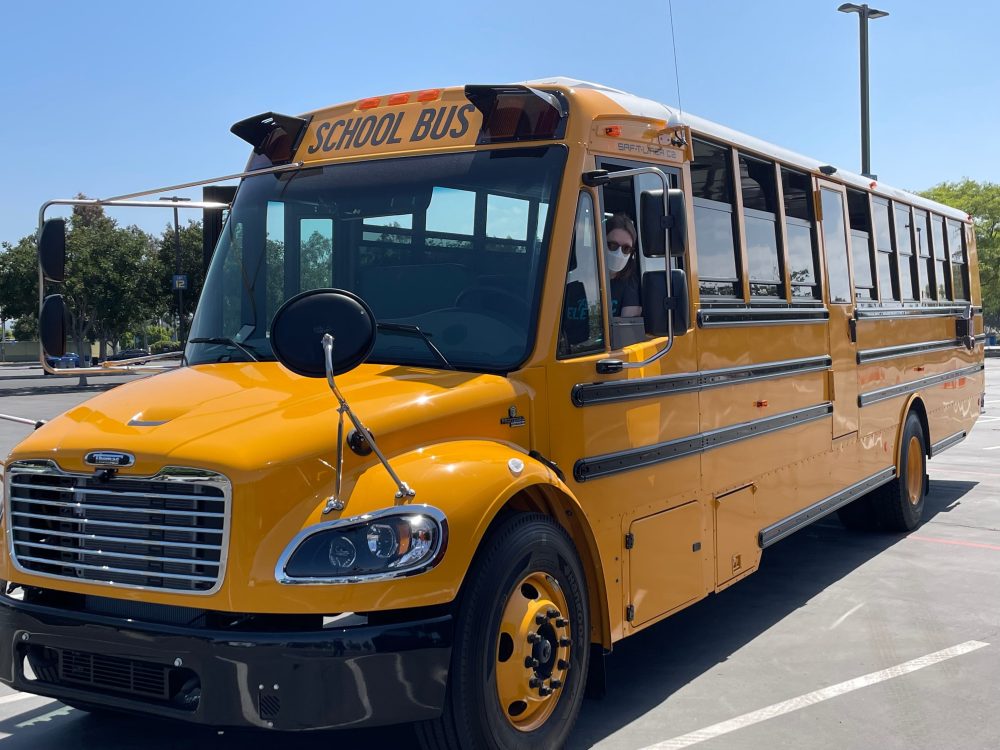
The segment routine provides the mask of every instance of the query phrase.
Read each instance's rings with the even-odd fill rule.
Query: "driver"
[[[610,278],[610,293],[611,313],[612,317],[640,317],[642,313],[638,265],[636,254],[637,234],[633,220],[623,213],[617,213],[605,221],[606,242],[605,262]]]

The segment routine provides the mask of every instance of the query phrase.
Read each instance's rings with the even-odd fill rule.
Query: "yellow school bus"
[[[181,366],[103,393],[37,428],[5,461],[0,610],[0,681],[89,710],[107,707],[212,725],[300,730],[415,722],[425,748],[560,747],[613,644],[755,572],[766,547],[835,510],[850,527],[902,532],[919,524],[928,485],[926,461],[966,437],[984,405],[983,324],[973,226],[961,212],[620,91],[566,78],[520,84],[433,89],[366,98],[296,117],[266,113],[232,127],[254,147],[207,274]],[[61,224],[50,218],[40,227],[41,327],[46,354],[59,354],[65,342]]]

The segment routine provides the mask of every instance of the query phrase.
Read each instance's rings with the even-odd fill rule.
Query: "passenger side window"
[[[919,290],[916,286],[916,280],[914,272],[914,257],[911,236],[911,226],[912,222],[910,206],[894,203],[895,234],[898,259],[899,289],[902,301],[910,301],[919,299]]]
[[[734,192],[731,152],[728,148],[694,138],[693,143],[694,160],[690,164],[700,293],[702,297],[743,297],[738,269],[733,210]]]
[[[951,257],[952,275],[952,287],[955,300],[967,301],[970,299],[968,278],[966,270],[966,258],[965,235],[962,223],[948,218],[947,222],[948,234],[948,246]]]
[[[931,258],[927,211],[913,209],[915,253],[915,260],[917,265],[919,298],[925,300],[934,299],[933,274],[933,262]]]
[[[847,237],[844,224],[842,195],[838,191],[822,188],[821,193],[823,235],[829,281],[830,303],[852,303],[851,282],[848,261]]]
[[[783,168],[781,173],[790,282],[793,300],[818,300],[821,296],[821,289],[818,276],[815,249],[816,245],[813,228],[812,192],[810,177],[806,174]]]
[[[744,224],[747,247],[748,269],[751,297],[784,298],[783,272],[781,268],[777,226],[777,192],[775,163],[739,154],[739,165]]]
[[[557,352],[557,357],[561,359],[605,351],[605,345],[602,306],[602,286],[600,280],[595,229],[595,214],[593,201],[589,193],[581,192],[577,211],[573,242],[568,266]]]
[[[931,235],[933,243],[933,251],[935,270],[935,277],[937,296],[937,300],[952,300],[951,285],[951,279],[949,275],[947,250],[944,219],[940,216],[931,214]]]
[[[889,209],[889,202],[885,199],[872,196],[872,203],[876,257],[876,264],[878,279],[878,287],[881,301],[886,302],[900,299],[898,291],[898,273],[893,262],[893,248]]]
[[[850,225],[851,247],[854,271],[855,296],[858,301],[866,301],[877,300],[872,260],[868,194],[860,191],[847,190]]]

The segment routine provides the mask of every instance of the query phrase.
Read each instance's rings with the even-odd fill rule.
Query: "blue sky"
[[[228,132],[232,122],[265,110],[298,113],[343,100],[449,84],[503,82],[558,75],[598,81],[671,104],[677,103],[666,0],[526,3],[415,2],[315,3],[237,2],[74,2],[6,3],[0,28],[0,141],[5,149],[0,184],[0,240],[14,241],[34,230],[38,207],[45,199],[76,195],[106,196],[238,171],[246,164],[247,145]],[[858,40],[857,17],[836,12],[837,0],[753,0],[673,0],[683,108],[846,169],[859,170]],[[885,183],[914,190],[966,176],[981,180],[1000,181],[1000,149],[995,141],[1000,114],[1000,68],[995,61],[1000,4],[985,1],[943,3],[926,0],[885,0],[876,5],[892,15],[871,23],[873,169]],[[161,230],[168,216],[135,211],[123,217],[153,231]]]

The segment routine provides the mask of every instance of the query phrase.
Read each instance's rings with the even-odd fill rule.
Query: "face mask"
[[[630,256],[619,249],[615,250],[606,250],[605,258],[608,269],[613,273],[617,273],[624,269],[627,264]]]

